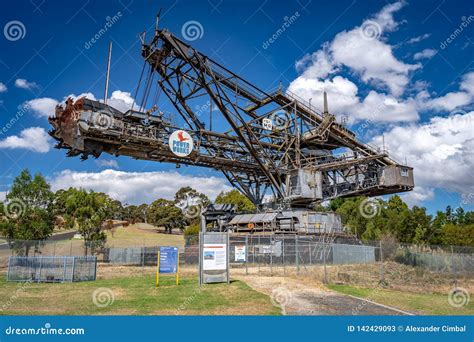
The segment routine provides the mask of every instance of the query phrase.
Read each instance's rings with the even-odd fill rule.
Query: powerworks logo
[[[172,133],[169,139],[169,146],[171,150],[176,156],[181,157],[185,157],[189,155],[192,151],[194,145],[193,140],[190,134],[183,130],[177,130]]]

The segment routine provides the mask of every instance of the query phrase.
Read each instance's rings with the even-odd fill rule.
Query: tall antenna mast
[[[107,104],[108,91],[108,87],[110,71],[111,58],[112,48],[112,42],[109,43],[108,56],[107,67],[105,84],[104,99],[104,104]]]
[[[158,31],[159,26],[159,22],[161,13],[161,7],[157,14],[156,19],[155,27],[155,31]]]
[[[328,113],[328,108],[327,93],[325,92],[323,93],[324,99],[324,109],[323,114],[327,115],[329,112]]]

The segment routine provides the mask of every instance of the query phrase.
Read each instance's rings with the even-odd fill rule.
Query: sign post
[[[209,283],[230,282],[229,271],[229,256],[230,252],[229,247],[229,237],[228,233],[223,233],[211,232],[207,233],[200,232],[199,251],[199,262],[200,274],[199,281],[200,285]]]
[[[157,258],[156,283],[156,287],[160,286],[159,285],[159,274],[174,274],[176,278],[176,285],[180,284],[179,283],[179,252],[177,247],[162,246],[164,247],[159,247]]]

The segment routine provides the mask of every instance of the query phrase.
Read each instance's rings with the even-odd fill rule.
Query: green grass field
[[[184,245],[184,235],[166,234],[151,225],[142,223],[138,223],[129,226],[116,228],[113,232],[107,231],[107,245],[114,247],[119,247],[154,246],[158,245],[165,246],[165,245],[183,247]]]
[[[178,286],[174,284],[174,277],[160,277],[160,287],[155,288],[155,278],[151,275],[98,280],[93,282],[70,283],[58,284],[27,284],[6,282],[4,276],[0,280],[0,315],[147,315],[280,315],[280,309],[272,305],[269,297],[253,290],[244,283],[236,280],[230,284],[209,284],[199,288],[196,277],[184,277]],[[113,303],[104,307],[99,307],[93,303],[94,290],[96,292],[99,304],[104,303],[113,296]]]
[[[342,293],[370,300],[382,304],[390,306],[416,314],[439,315],[474,315],[474,303],[472,300],[465,306],[458,308],[451,306],[448,302],[448,295],[436,293],[430,294],[424,294],[398,291],[389,289],[380,289],[366,288],[344,285],[326,285],[330,289]]]

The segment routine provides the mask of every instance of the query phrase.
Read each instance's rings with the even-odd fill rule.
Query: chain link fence
[[[97,260],[95,256],[60,257],[36,256],[31,257],[17,256],[10,256],[9,259],[7,275],[7,281],[19,281],[42,282],[68,282],[91,281],[96,279],[96,268]]]
[[[474,276],[474,248],[454,246],[421,246],[383,241],[362,242],[355,239],[342,241],[335,238],[311,235],[275,235],[271,234],[253,235],[230,234],[230,263],[232,268],[269,268],[271,273],[274,268],[293,267],[297,270],[313,265],[334,265],[375,263],[381,261],[391,261],[435,272]],[[129,244],[122,240],[119,247],[108,243],[103,246],[88,244],[78,238],[52,241],[14,241],[0,240],[0,268],[6,270],[10,256],[51,257],[94,255],[100,264],[139,266],[156,266],[159,245],[150,245],[144,241],[143,245],[136,246],[137,242]],[[198,236],[185,236],[183,245],[179,247],[181,264],[197,268],[199,256]]]

